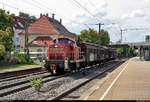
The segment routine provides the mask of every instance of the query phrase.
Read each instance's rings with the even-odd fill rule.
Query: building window
[[[24,28],[24,26],[20,23],[22,22],[18,22],[18,24],[22,27],[20,28]]]
[[[18,38],[17,36],[16,41],[19,42],[19,37]]]

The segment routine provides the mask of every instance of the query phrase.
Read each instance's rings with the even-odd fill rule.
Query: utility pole
[[[103,23],[99,23],[94,25],[99,25],[99,35],[100,35],[101,29],[101,25],[105,25]],[[99,46],[101,44],[99,41]],[[99,38],[101,42],[100,36],[99,37]]]
[[[122,37],[123,31],[127,31],[127,29],[120,29],[121,33],[121,38],[120,43],[122,43]]]
[[[99,25],[99,35],[101,30],[101,25],[105,25],[101,23],[99,23],[95,25]]]
[[[30,56],[29,55],[28,42],[28,26],[27,22],[24,21],[25,25],[25,43],[24,54],[27,61],[28,62],[29,62]]]

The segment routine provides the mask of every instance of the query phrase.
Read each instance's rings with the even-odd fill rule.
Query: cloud
[[[107,16],[107,12],[105,11],[100,11],[102,12],[96,12],[98,13],[94,15],[101,18]]]
[[[98,5],[100,8],[106,8],[108,6],[107,2],[103,2]]]
[[[150,4],[150,0],[145,0],[144,3],[145,4]]]
[[[144,11],[139,9],[137,10],[135,10],[128,14],[123,14],[121,18],[124,19],[126,19],[138,17],[144,17],[145,15]]]

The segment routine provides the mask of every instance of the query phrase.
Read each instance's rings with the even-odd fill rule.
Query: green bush
[[[41,62],[39,60],[36,60],[32,62],[37,65],[41,65]]]
[[[0,46],[0,60],[4,58],[4,56],[6,53],[5,46],[1,45]]]
[[[17,62],[19,64],[33,64],[34,63],[32,59],[28,59],[30,60],[28,62],[24,55],[19,53],[19,51],[14,51],[14,52],[11,57],[11,61],[13,62]]]
[[[27,62],[23,54],[21,54],[17,51],[14,51],[14,53],[11,57],[11,61],[13,62],[17,62],[19,64],[26,64]]]
[[[136,57],[140,57],[140,52],[138,52],[136,56]]]
[[[37,91],[41,91],[40,90],[43,85],[43,83],[42,78],[36,78],[38,79],[33,79],[30,81],[32,88],[33,88]]]
[[[117,48],[116,50],[119,57],[122,57],[123,49],[121,48]]]

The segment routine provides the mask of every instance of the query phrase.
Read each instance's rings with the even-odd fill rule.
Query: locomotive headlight
[[[44,63],[47,61],[43,60],[43,64]]]

